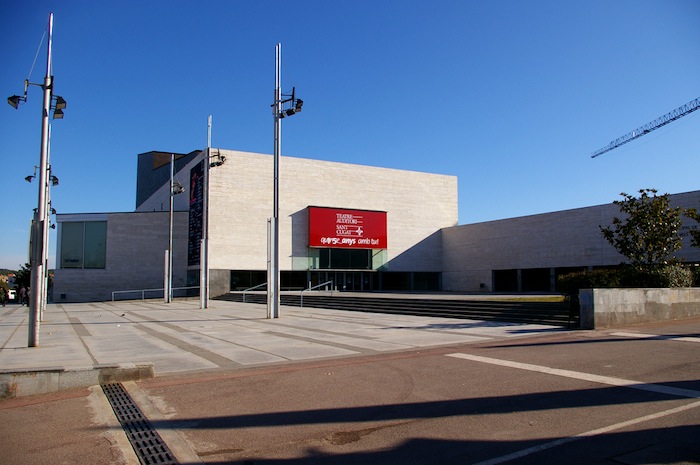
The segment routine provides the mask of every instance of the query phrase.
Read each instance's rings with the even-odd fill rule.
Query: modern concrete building
[[[443,290],[472,291],[479,289],[488,292],[521,292],[554,290],[556,276],[579,270],[615,266],[626,261],[604,238],[599,227],[612,225],[613,218],[622,216],[617,205],[611,203],[602,205],[447,228],[442,230],[443,263],[442,274]],[[675,256],[690,263],[700,263],[700,248],[691,247],[691,238],[687,230],[698,227],[697,222],[685,218],[682,230],[683,247]],[[670,195],[671,206],[689,208],[700,208],[700,191]]]
[[[280,264],[282,289],[301,289],[332,280],[335,289],[350,291],[444,291],[467,292],[515,291],[553,291],[555,275],[575,269],[617,265],[624,260],[602,237],[598,225],[609,225],[620,209],[612,204],[469,225],[458,225],[457,177],[289,157],[280,157]],[[268,219],[273,216],[273,156],[261,154],[216,149],[174,155],[174,179],[185,191],[173,197],[173,287],[199,286],[200,263],[208,270],[211,297],[265,283],[268,260]],[[147,290],[147,296],[163,295],[166,251],[169,243],[170,153],[150,152],[138,156],[136,210],[128,213],[76,214],[58,215],[57,269],[55,273],[53,295],[55,301],[110,300],[114,291]],[[700,207],[700,191],[671,196],[674,206]],[[700,262],[700,249],[690,247],[688,237],[679,255],[691,262]],[[122,297],[138,297],[140,293],[123,293]],[[685,229],[698,226],[687,220]]]
[[[443,228],[457,225],[457,177],[289,157],[280,157],[280,264],[282,289],[299,289],[328,281],[341,290],[439,290],[442,259],[440,232]],[[266,282],[268,220],[273,214],[273,157],[269,155],[213,149],[207,161],[207,151],[175,155],[175,178],[184,188],[184,194],[174,196],[173,287],[199,284],[200,238],[208,237],[208,260],[210,296],[222,295],[233,289],[244,289]],[[58,215],[57,269],[54,284],[54,300],[59,301],[109,300],[113,291],[162,288],[164,281],[164,251],[168,249],[170,174],[170,153],[150,152],[139,155],[136,212],[128,213]]]

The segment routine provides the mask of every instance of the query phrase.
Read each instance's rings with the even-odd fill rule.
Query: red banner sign
[[[318,207],[308,207],[309,215],[309,247],[316,247],[374,249],[387,249],[387,212],[360,210],[352,210]]]

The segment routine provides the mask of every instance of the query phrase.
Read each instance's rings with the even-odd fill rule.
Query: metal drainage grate
[[[101,386],[129,440],[142,465],[179,465],[173,454],[149,421],[123,387],[121,383],[108,383]]]

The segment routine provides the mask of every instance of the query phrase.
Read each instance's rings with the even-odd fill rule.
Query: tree
[[[682,240],[679,234],[682,225],[681,208],[671,208],[669,198],[669,194],[657,195],[657,189],[641,189],[639,199],[622,192],[624,200],[612,202],[620,207],[621,212],[628,216],[624,219],[615,217],[611,226],[600,228],[606,240],[636,268],[649,271],[675,261],[673,254],[682,247]]]
[[[695,247],[700,247],[700,229],[691,229],[689,232],[691,236],[691,245]],[[685,211],[685,216],[688,218],[693,219],[700,224],[700,214],[696,208],[690,208]]]
[[[31,280],[31,266],[28,262],[24,265],[21,265],[21,269],[16,272],[15,277],[15,284],[18,289],[23,286],[26,288],[29,288]]]

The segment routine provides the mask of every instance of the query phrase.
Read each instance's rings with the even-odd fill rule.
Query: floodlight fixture
[[[54,79],[51,75],[51,84],[42,84],[32,83],[27,80],[24,83],[24,95],[13,95],[7,99],[9,105],[17,110],[21,102],[27,103],[27,96],[28,86],[31,85],[37,86],[51,93],[54,85]],[[51,95],[51,100],[55,102],[50,105],[50,108],[54,110],[53,119],[63,119],[64,115],[62,110],[66,108],[67,104],[66,100],[62,97],[57,95]]]
[[[18,108],[20,101],[26,101],[26,98],[21,96],[15,95],[13,95],[7,99],[9,106],[10,104],[13,108],[18,109]]]
[[[57,110],[61,110],[66,108],[67,103],[63,97],[59,96],[55,96],[54,98],[56,101],[54,108]]]
[[[283,117],[287,116],[291,116],[301,111],[302,109],[303,104],[303,100],[299,99],[293,99],[288,101],[291,101],[293,105],[294,106],[289,108],[285,110],[284,110],[280,116]]]
[[[50,178],[52,187],[53,185],[54,187],[59,185],[59,179],[55,176],[51,175]]]
[[[180,194],[185,192],[185,189],[179,181],[177,181],[172,187],[171,194],[172,196]]]
[[[27,100],[27,93],[29,84],[30,84],[28,80],[24,80],[24,95],[22,96],[18,95],[14,95],[12,96],[7,99],[9,106],[10,104],[13,108],[18,109],[20,102],[26,102]]]
[[[301,111],[303,104],[303,100],[296,98],[295,93],[295,87],[293,87],[291,94],[281,94],[281,99],[273,105],[272,104],[273,108],[279,108],[279,112],[276,116],[280,119],[293,115]],[[286,104],[291,105],[285,109]]]
[[[34,178],[36,178],[36,177],[38,166],[34,166],[34,173],[24,178],[27,182],[31,183]]]
[[[59,96],[52,96],[52,99],[56,101],[51,108],[54,108],[53,119],[64,119],[64,114],[63,109],[65,109],[67,105],[66,101],[63,97]]]
[[[54,111],[53,115],[53,119],[64,119],[64,114],[63,109],[65,109],[67,105],[66,101],[63,97],[59,96],[52,96],[52,99],[56,101],[51,107]]]
[[[218,154],[211,157],[209,158],[213,161],[210,161],[210,166],[211,168],[218,167],[223,165],[226,159],[226,157],[222,155]]]

